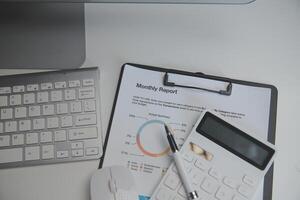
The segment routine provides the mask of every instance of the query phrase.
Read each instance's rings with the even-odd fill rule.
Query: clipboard
[[[100,160],[99,169],[103,166],[105,156],[110,156],[106,155],[106,151],[109,139],[115,112],[116,108],[117,101],[119,97],[121,83],[122,83],[125,66],[129,65],[136,68],[165,73],[163,80],[165,86],[174,87],[180,87],[203,90],[209,92],[220,93],[216,95],[225,95],[229,96],[234,88],[232,88],[232,84],[238,84],[242,85],[255,87],[260,88],[266,88],[271,90],[270,99],[269,119],[268,128],[268,133],[267,138],[270,143],[275,144],[276,119],[277,111],[277,104],[278,92],[276,87],[272,85],[241,80],[232,79],[224,77],[209,75],[199,72],[194,73],[185,71],[164,68],[131,63],[125,63],[121,69],[114,101],[109,122],[105,140],[104,145],[103,156]],[[169,74],[182,75],[193,78],[198,78],[216,81],[225,82],[225,88],[220,90],[215,90],[204,88],[199,86],[183,85],[173,82],[169,81]],[[264,182],[263,200],[272,200],[273,174],[273,165],[269,170],[265,177]]]

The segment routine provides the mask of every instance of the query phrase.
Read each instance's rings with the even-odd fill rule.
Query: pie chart
[[[168,154],[170,150],[166,136],[165,130],[164,127],[164,122],[160,120],[149,120],[141,125],[137,131],[136,142],[139,149],[144,155],[152,157],[160,157],[164,156]]]

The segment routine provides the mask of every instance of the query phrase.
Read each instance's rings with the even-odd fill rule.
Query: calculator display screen
[[[207,111],[205,115],[196,129],[197,133],[198,132],[219,145],[248,162],[260,169],[263,170],[266,166],[274,153],[273,149],[254,138],[250,136],[244,132],[233,126],[216,116],[208,112]]]

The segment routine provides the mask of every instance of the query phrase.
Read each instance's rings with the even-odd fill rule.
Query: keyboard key
[[[71,148],[74,149],[82,149],[83,147],[83,142],[74,142],[72,143],[71,144]]]
[[[13,115],[13,109],[11,108],[7,108],[5,109],[1,109],[1,114],[0,112],[1,116],[1,120],[10,119],[12,119]]]
[[[81,112],[82,108],[81,110],[81,102],[71,102],[70,105],[70,109],[71,113],[77,113]]]
[[[43,145],[42,148],[42,159],[50,159],[54,158],[54,145]]]
[[[206,179],[202,182],[201,187],[203,190],[210,194],[214,193],[216,190],[218,186],[217,183],[210,179],[206,178],[204,178]]]
[[[25,90],[25,86],[23,85],[19,85],[17,86],[13,86],[13,92],[16,93],[24,92]]]
[[[65,100],[75,100],[76,98],[76,93],[74,89],[68,89],[66,90],[65,91]]]
[[[23,159],[23,148],[14,148],[10,149],[1,149],[0,152],[0,163],[8,163],[22,161]]]
[[[91,112],[96,110],[96,104],[95,100],[88,100],[83,102],[84,111],[87,112]]]
[[[86,87],[88,88],[81,88],[78,90],[79,94],[79,99],[83,99],[94,98],[95,96],[95,88],[91,87]]]
[[[252,187],[254,187],[257,183],[257,181],[253,178],[249,176],[245,175],[243,178],[243,182]]]
[[[11,93],[11,88],[9,87],[0,87],[0,94],[7,94]]]
[[[250,198],[253,192],[252,191],[250,188],[244,185],[240,185],[238,189],[238,192],[243,196],[247,198]]]
[[[47,103],[49,100],[48,96],[48,92],[38,92],[37,95],[37,103]]]
[[[90,147],[92,148],[87,148],[86,151],[86,155],[97,155],[98,153],[98,147]]]
[[[67,158],[69,155],[68,151],[57,151],[56,154],[57,152],[56,157],[59,158]]]
[[[82,83],[83,81],[83,86],[93,86],[94,84],[94,80],[92,79],[83,79]]]
[[[20,105],[21,103],[21,95],[17,94],[18,95],[10,95],[10,104],[11,106]]]
[[[19,123],[19,131],[26,131],[31,130],[31,120],[20,120]]]
[[[66,88],[66,82],[64,81],[60,82],[55,82],[54,85],[55,88],[58,89]]]
[[[75,124],[76,126],[91,125],[96,124],[96,114],[85,114],[81,115],[76,115],[75,118]]]
[[[73,126],[73,120],[72,116],[64,116],[62,117],[61,118],[61,127],[69,127]]]
[[[72,157],[82,157],[83,155],[83,150],[81,149],[75,149],[77,150],[72,150]]]
[[[60,101],[62,101],[62,91],[58,90],[59,91],[51,91],[51,101],[55,102]]]
[[[27,108],[25,107],[16,107],[15,110],[15,118],[23,118],[27,117]]]
[[[8,135],[3,135],[5,136],[0,136],[0,147],[3,147],[11,145],[10,144],[10,136]]]
[[[17,130],[17,121],[9,121],[5,122],[5,132],[16,132]]]
[[[12,145],[23,145],[24,143],[24,134],[16,134],[12,135]]]
[[[226,177],[223,179],[223,183],[233,189],[235,189],[237,186],[237,182],[234,180],[228,177]]]
[[[25,160],[29,161],[32,160],[39,160],[40,158],[40,147],[38,146],[31,146],[29,147],[25,147]]]
[[[44,115],[54,115],[54,104],[50,104],[48,105],[44,105],[42,106],[43,114]]]
[[[41,83],[41,90],[48,90],[53,89],[53,84],[51,83]]]
[[[52,132],[48,131],[44,132],[41,132],[40,135],[40,142],[43,143],[52,142]]]
[[[66,103],[58,103],[56,106],[57,115],[58,114],[64,114],[68,113],[68,104]]]
[[[217,199],[222,200],[232,200],[233,195],[232,191],[224,187],[220,187],[217,192],[216,195],[215,195]]]
[[[55,131],[54,134],[55,141],[66,141],[67,137],[66,135],[66,131],[64,130],[57,130],[59,131]]]
[[[29,117],[34,117],[42,115],[41,114],[40,106],[29,106],[29,112],[28,113]]]
[[[47,119],[47,128],[51,129],[52,128],[58,128],[59,126],[59,121],[58,117],[50,117],[48,118]]]
[[[39,89],[39,85],[37,84],[30,84],[28,85],[27,86],[27,90],[28,92],[33,91],[38,91]]]
[[[73,81],[69,81],[69,87],[72,88],[76,87],[80,87],[80,81],[78,80],[71,80]]]
[[[208,173],[209,173],[210,176],[218,180],[220,180],[222,178],[221,174],[216,170],[217,169],[211,168]]]
[[[44,129],[45,127],[45,119],[41,118],[37,119],[33,119],[33,129],[36,130]]]
[[[26,136],[26,144],[34,144],[38,143],[38,133],[27,133]]]
[[[35,94],[33,93],[27,93],[23,95],[23,103],[26,104],[34,104],[35,102]]]
[[[172,195],[168,190],[164,188],[160,188],[155,197],[156,200],[171,200],[172,196]]]
[[[73,140],[86,139],[97,138],[98,134],[97,133],[97,128],[95,127],[90,127],[86,128],[82,128],[74,129],[70,129],[68,134],[69,138],[69,140]]]
[[[167,178],[165,179],[164,184],[166,186],[172,190],[176,190],[176,189],[178,186],[180,182],[180,180],[177,174],[173,173],[169,173],[171,174],[168,174]]]
[[[0,96],[0,107],[4,107],[8,105],[8,97],[6,96]]]

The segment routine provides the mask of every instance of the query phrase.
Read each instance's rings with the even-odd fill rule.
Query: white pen
[[[189,200],[197,199],[198,197],[198,195],[196,191],[194,190],[193,189],[188,179],[188,177],[185,171],[182,158],[181,159],[181,154],[180,154],[176,143],[171,130],[168,125],[164,124],[165,130],[167,134],[167,138],[171,149],[173,154],[173,156],[175,163],[176,167],[186,192]]]

